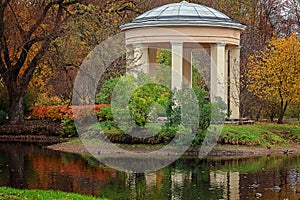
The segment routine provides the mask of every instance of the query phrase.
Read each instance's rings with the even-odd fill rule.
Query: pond
[[[184,199],[188,200],[195,199],[210,199],[214,200],[223,199],[237,200],[238,199],[256,199],[262,195],[260,199],[273,200],[300,200],[300,156],[291,155],[269,156],[250,158],[218,159],[214,158],[208,159],[200,159],[182,158],[167,167],[156,172],[144,174],[131,174],[119,171],[106,167],[91,157],[53,151],[41,146],[29,144],[14,144],[0,143],[0,186],[7,186],[17,188],[40,189],[46,190],[48,189],[79,193],[86,195],[102,196],[111,199],[147,199],[177,200]]]

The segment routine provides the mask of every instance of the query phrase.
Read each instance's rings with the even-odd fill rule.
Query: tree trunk
[[[9,117],[9,121],[11,124],[15,124],[22,123],[24,120],[24,108],[23,101],[24,97],[22,96],[23,95],[19,96],[15,94],[11,94],[13,95],[8,95],[10,96],[9,105],[9,114],[8,112]]]
[[[17,87],[16,84],[12,83],[13,84],[9,84],[7,88],[8,89],[9,101],[9,112],[8,110],[9,122],[11,124],[16,124],[23,123],[24,121],[24,97],[27,91],[25,87],[20,87],[22,88]]]
[[[288,102],[284,102],[282,99],[280,107],[280,112],[278,120],[277,124],[278,123],[279,124],[283,124],[283,120],[285,113],[286,110],[288,105]]]

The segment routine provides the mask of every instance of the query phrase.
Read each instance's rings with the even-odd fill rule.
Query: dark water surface
[[[260,199],[272,200],[296,200],[300,199],[300,157],[293,155],[268,156],[256,158],[223,160],[219,159],[188,159],[182,158],[171,165],[163,169],[156,172],[145,174],[130,174],[122,172],[103,166],[96,160],[90,157],[84,157],[74,154],[57,152],[35,145],[13,144],[8,144],[0,143],[0,186],[6,186],[18,188],[39,189],[50,189],[96,196],[102,196],[112,199],[152,199],[175,200],[184,199],[189,200],[204,199],[209,200],[228,199],[232,200],[241,199],[256,199],[255,194],[260,193],[262,195]],[[275,187],[273,186],[279,186],[281,190]]]

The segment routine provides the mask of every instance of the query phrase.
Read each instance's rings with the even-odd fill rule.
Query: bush
[[[118,81],[121,79],[118,77],[116,78],[112,78],[105,82],[102,86],[100,91],[97,95],[96,98],[96,102],[100,104],[109,104],[111,103],[111,99],[114,89],[118,83]]]
[[[207,130],[198,129],[198,130],[194,139],[193,144],[194,145],[201,145],[203,142],[206,136],[207,132]]]
[[[162,143],[166,143],[173,139],[178,134],[182,135],[179,138],[178,143],[183,144],[192,136],[195,137],[194,144],[200,144],[204,140],[208,127],[212,124],[219,124],[225,121],[227,105],[218,97],[214,103],[210,103],[206,98],[208,94],[205,90],[199,87],[192,88],[185,86],[180,90],[176,89],[172,91],[161,85],[155,84],[154,80],[145,74],[139,74],[136,79],[134,76],[129,76],[112,79],[106,82],[97,96],[97,104],[110,103],[111,106],[101,109],[99,113],[100,117],[101,129],[106,130],[116,130],[127,133],[133,131],[142,133],[148,130],[156,133],[156,128],[151,128],[150,124],[156,124],[158,116],[163,116],[168,118],[168,123],[164,125],[157,131],[156,138]]]
[[[118,125],[124,130],[129,130],[136,125],[140,127],[145,127],[145,124],[150,121],[155,121],[155,117],[163,114],[168,101],[169,92],[168,89],[160,85],[156,84],[152,78],[145,74],[139,74],[136,78],[132,76],[127,76],[125,77],[112,79],[106,82],[97,96],[96,102],[101,104],[106,103],[111,103],[113,110],[110,108],[103,110],[99,113],[102,116],[101,121],[111,121],[114,119],[119,123]],[[135,124],[130,124],[128,123],[133,120]],[[111,99],[114,94],[114,100]],[[157,110],[157,112],[153,112],[153,110]]]
[[[160,139],[161,143],[168,143],[175,137],[178,130],[178,126],[174,126],[170,124],[165,124],[162,128],[158,135],[158,136]]]
[[[129,104],[130,115],[137,125],[141,127],[144,127],[147,121],[156,121],[155,116],[154,118],[155,114],[157,119],[158,113],[156,112],[152,113],[152,117],[151,114],[151,110],[153,110],[159,108],[161,109],[166,107],[168,100],[169,93],[168,89],[160,85],[154,84],[148,84],[138,88],[132,95]]]
[[[61,127],[60,132],[62,137],[72,137],[76,135],[77,133],[75,125],[73,120],[68,117],[66,117],[61,120]]]
[[[82,119],[78,119],[79,121],[83,121],[86,117],[90,116],[95,112],[99,112],[107,106],[106,104],[100,104],[102,105],[86,106],[39,106],[31,107],[30,109],[30,113],[29,115],[31,119],[50,119],[54,121],[63,119],[66,117],[70,117],[68,118],[73,119],[73,109],[80,109],[81,116],[78,117]]]
[[[225,120],[226,116],[227,107],[225,103],[221,98],[216,98],[214,102],[210,102],[205,98],[209,95],[205,90],[199,87],[195,87],[192,89],[187,86],[183,86],[183,90],[174,90],[172,94],[170,94],[170,99],[167,111],[167,115],[170,122],[170,126],[175,126],[182,125],[185,127],[180,129],[182,130],[188,129],[186,130],[192,129],[191,133],[195,134],[194,145],[201,145],[206,135],[207,131],[211,124],[223,124]]]

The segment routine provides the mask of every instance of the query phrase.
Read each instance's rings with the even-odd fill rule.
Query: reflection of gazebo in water
[[[192,50],[201,47],[206,49],[210,49],[211,64],[210,71],[210,97],[213,101],[216,96],[221,97],[225,103],[229,103],[229,107],[232,112],[231,118],[239,118],[239,86],[240,34],[247,27],[234,21],[224,14],[218,11],[208,7],[183,1],[180,3],[175,3],[162,6],[149,11],[134,19],[131,23],[120,26],[125,33],[127,48],[131,50],[127,58],[134,60],[135,56],[140,58],[131,65],[142,66],[140,69],[144,72],[154,76],[156,75],[156,51],[158,48],[167,49],[171,49],[172,55],[172,67],[171,84],[172,88],[180,88],[183,82],[192,86],[192,69],[191,64]]]

